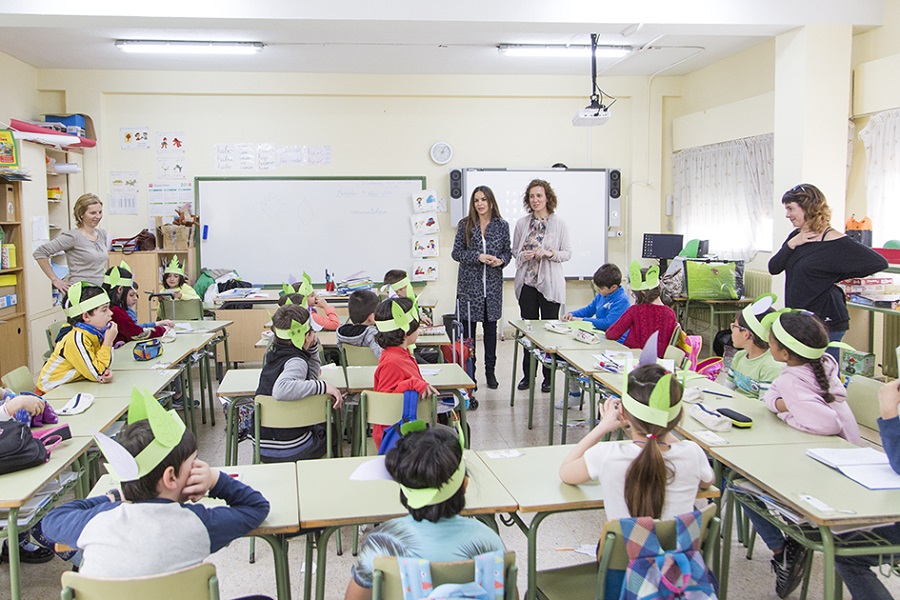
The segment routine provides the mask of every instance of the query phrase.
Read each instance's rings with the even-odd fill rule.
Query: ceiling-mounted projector
[[[608,107],[593,102],[592,104],[578,111],[572,119],[573,126],[597,126],[606,124],[611,116]]]
[[[596,52],[599,38],[599,34],[591,34],[591,87],[590,104],[576,113],[572,120],[573,125],[578,126],[596,126],[603,125],[609,120],[610,115],[609,109],[616,99],[604,93],[597,83]],[[603,103],[603,98],[608,98],[613,101],[608,104]]]

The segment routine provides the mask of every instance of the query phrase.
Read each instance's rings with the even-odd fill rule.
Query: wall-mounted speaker
[[[609,170],[609,194],[610,198],[617,199],[621,196],[621,175],[620,171],[616,169]]]
[[[454,169],[450,171],[450,196],[454,199],[460,199],[463,194],[462,171],[458,169]]]

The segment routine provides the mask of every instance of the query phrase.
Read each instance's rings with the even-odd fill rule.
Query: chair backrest
[[[629,561],[620,520],[607,521],[601,536],[598,558],[601,564],[606,561],[606,569],[625,570],[628,566]],[[715,504],[710,504],[702,509],[701,549],[707,565],[712,565],[710,561],[714,538],[718,533],[718,518],[716,514],[717,508]],[[676,522],[673,518],[665,521],[657,521],[656,529],[662,548],[667,549],[674,549],[676,538]]]
[[[877,431],[879,427],[877,421],[880,415],[878,396],[878,390],[884,384],[872,379],[856,375],[851,377],[847,390],[847,401],[859,425],[873,429]]]
[[[676,368],[684,368],[685,363],[688,359],[687,354],[682,350],[674,346],[667,346],[665,350],[663,358],[673,360]]]
[[[399,565],[396,557],[382,556],[376,556],[373,563],[373,600],[403,600],[404,596],[401,584]],[[432,581],[435,587],[447,583],[466,583],[474,581],[475,573],[475,564],[473,559],[465,561],[441,562],[430,562]],[[505,584],[504,595],[505,600],[511,600],[517,597],[516,585],[517,571],[514,552],[505,552],[504,557],[504,580]]]
[[[4,375],[0,379],[5,387],[16,393],[29,392],[33,392],[35,388],[35,382],[30,371],[27,366],[21,366]]]
[[[53,323],[48,326],[46,330],[46,333],[49,349],[54,351],[56,338],[57,338],[62,327],[68,324],[68,320],[62,319],[61,320]]]
[[[389,393],[369,391],[361,392],[359,409],[360,415],[356,434],[361,454],[365,455],[368,451],[365,434],[368,424],[381,425],[389,427],[400,421],[403,415],[403,393]],[[435,406],[431,398],[420,396],[417,408],[417,418],[432,424],[435,422]]]
[[[160,320],[166,319],[181,320],[200,320],[203,316],[202,301],[198,299],[169,301],[165,299],[160,299],[158,314]]]
[[[341,347],[344,354],[345,364],[348,366],[377,366],[379,360],[368,346],[356,346],[344,343]]]
[[[181,600],[218,600],[219,596],[218,581],[214,564],[203,563],[181,570],[148,577],[105,579],[87,577],[79,573],[68,571],[62,573],[62,600],[106,600],[110,598],[127,598],[131,600],[157,600],[161,598],[177,598]]]
[[[255,439],[259,439],[260,427],[285,428],[305,427],[321,423],[326,423],[326,430],[327,456],[331,458],[331,444],[332,396],[328,394],[319,394],[292,401],[279,401],[269,395],[259,395],[255,396],[254,419]],[[255,447],[255,460],[259,463],[259,443]]]

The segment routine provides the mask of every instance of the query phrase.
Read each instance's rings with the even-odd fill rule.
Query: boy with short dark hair
[[[405,297],[415,302],[417,298],[415,294],[410,280],[406,271],[398,269],[393,269],[386,272],[384,276],[384,284],[389,287],[388,298],[399,297]],[[421,314],[421,309],[419,312],[419,320],[422,325],[428,326],[432,326],[432,321],[427,315]]]
[[[43,367],[39,376],[36,391],[41,395],[63,384],[83,380],[106,383],[112,380],[111,366],[113,357],[113,345],[118,333],[118,328],[112,320],[109,297],[101,287],[85,282],[78,282],[69,287],[63,307],[72,328],[56,345],[52,354]]]
[[[370,348],[376,357],[380,357],[382,350],[381,346],[375,341],[376,330],[374,318],[374,312],[379,302],[377,294],[369,290],[356,290],[350,294],[348,301],[348,309],[350,322],[341,326],[337,329],[336,337],[339,350],[343,344]]]
[[[198,460],[195,438],[174,411],[166,411],[150,393],[134,389],[129,407],[128,424],[118,435],[116,442],[102,434],[94,435],[114,475],[121,481],[122,495],[112,489],[107,495],[73,501],[51,511],[41,522],[44,537],[84,551],[80,572],[86,576],[108,578],[130,578],[160,574],[193,566],[260,525],[269,512],[269,503],[259,492]],[[208,507],[196,503],[207,495],[225,500],[228,506]]]
[[[622,272],[615,264],[607,263],[598,268],[593,277],[593,286],[597,293],[591,304],[580,309],[562,315],[562,321],[584,320],[590,322],[596,329],[605,331],[608,327],[617,321],[630,305],[629,297],[621,286],[622,280]]]

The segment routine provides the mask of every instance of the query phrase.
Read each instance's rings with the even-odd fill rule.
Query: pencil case
[[[710,430],[718,432],[723,432],[731,430],[733,424],[730,419],[714,411],[709,410],[701,404],[695,404],[690,408],[689,415]]]
[[[716,411],[730,420],[733,426],[740,428],[749,428],[754,424],[752,419],[738,412],[728,408],[718,408]]]
[[[580,342],[588,344],[600,344],[600,338],[592,333],[582,330],[577,330],[574,334],[574,339]]]
[[[135,346],[133,352],[134,359],[140,361],[144,361],[153,359],[161,355],[163,351],[162,345],[159,339],[155,339],[139,342]]]

